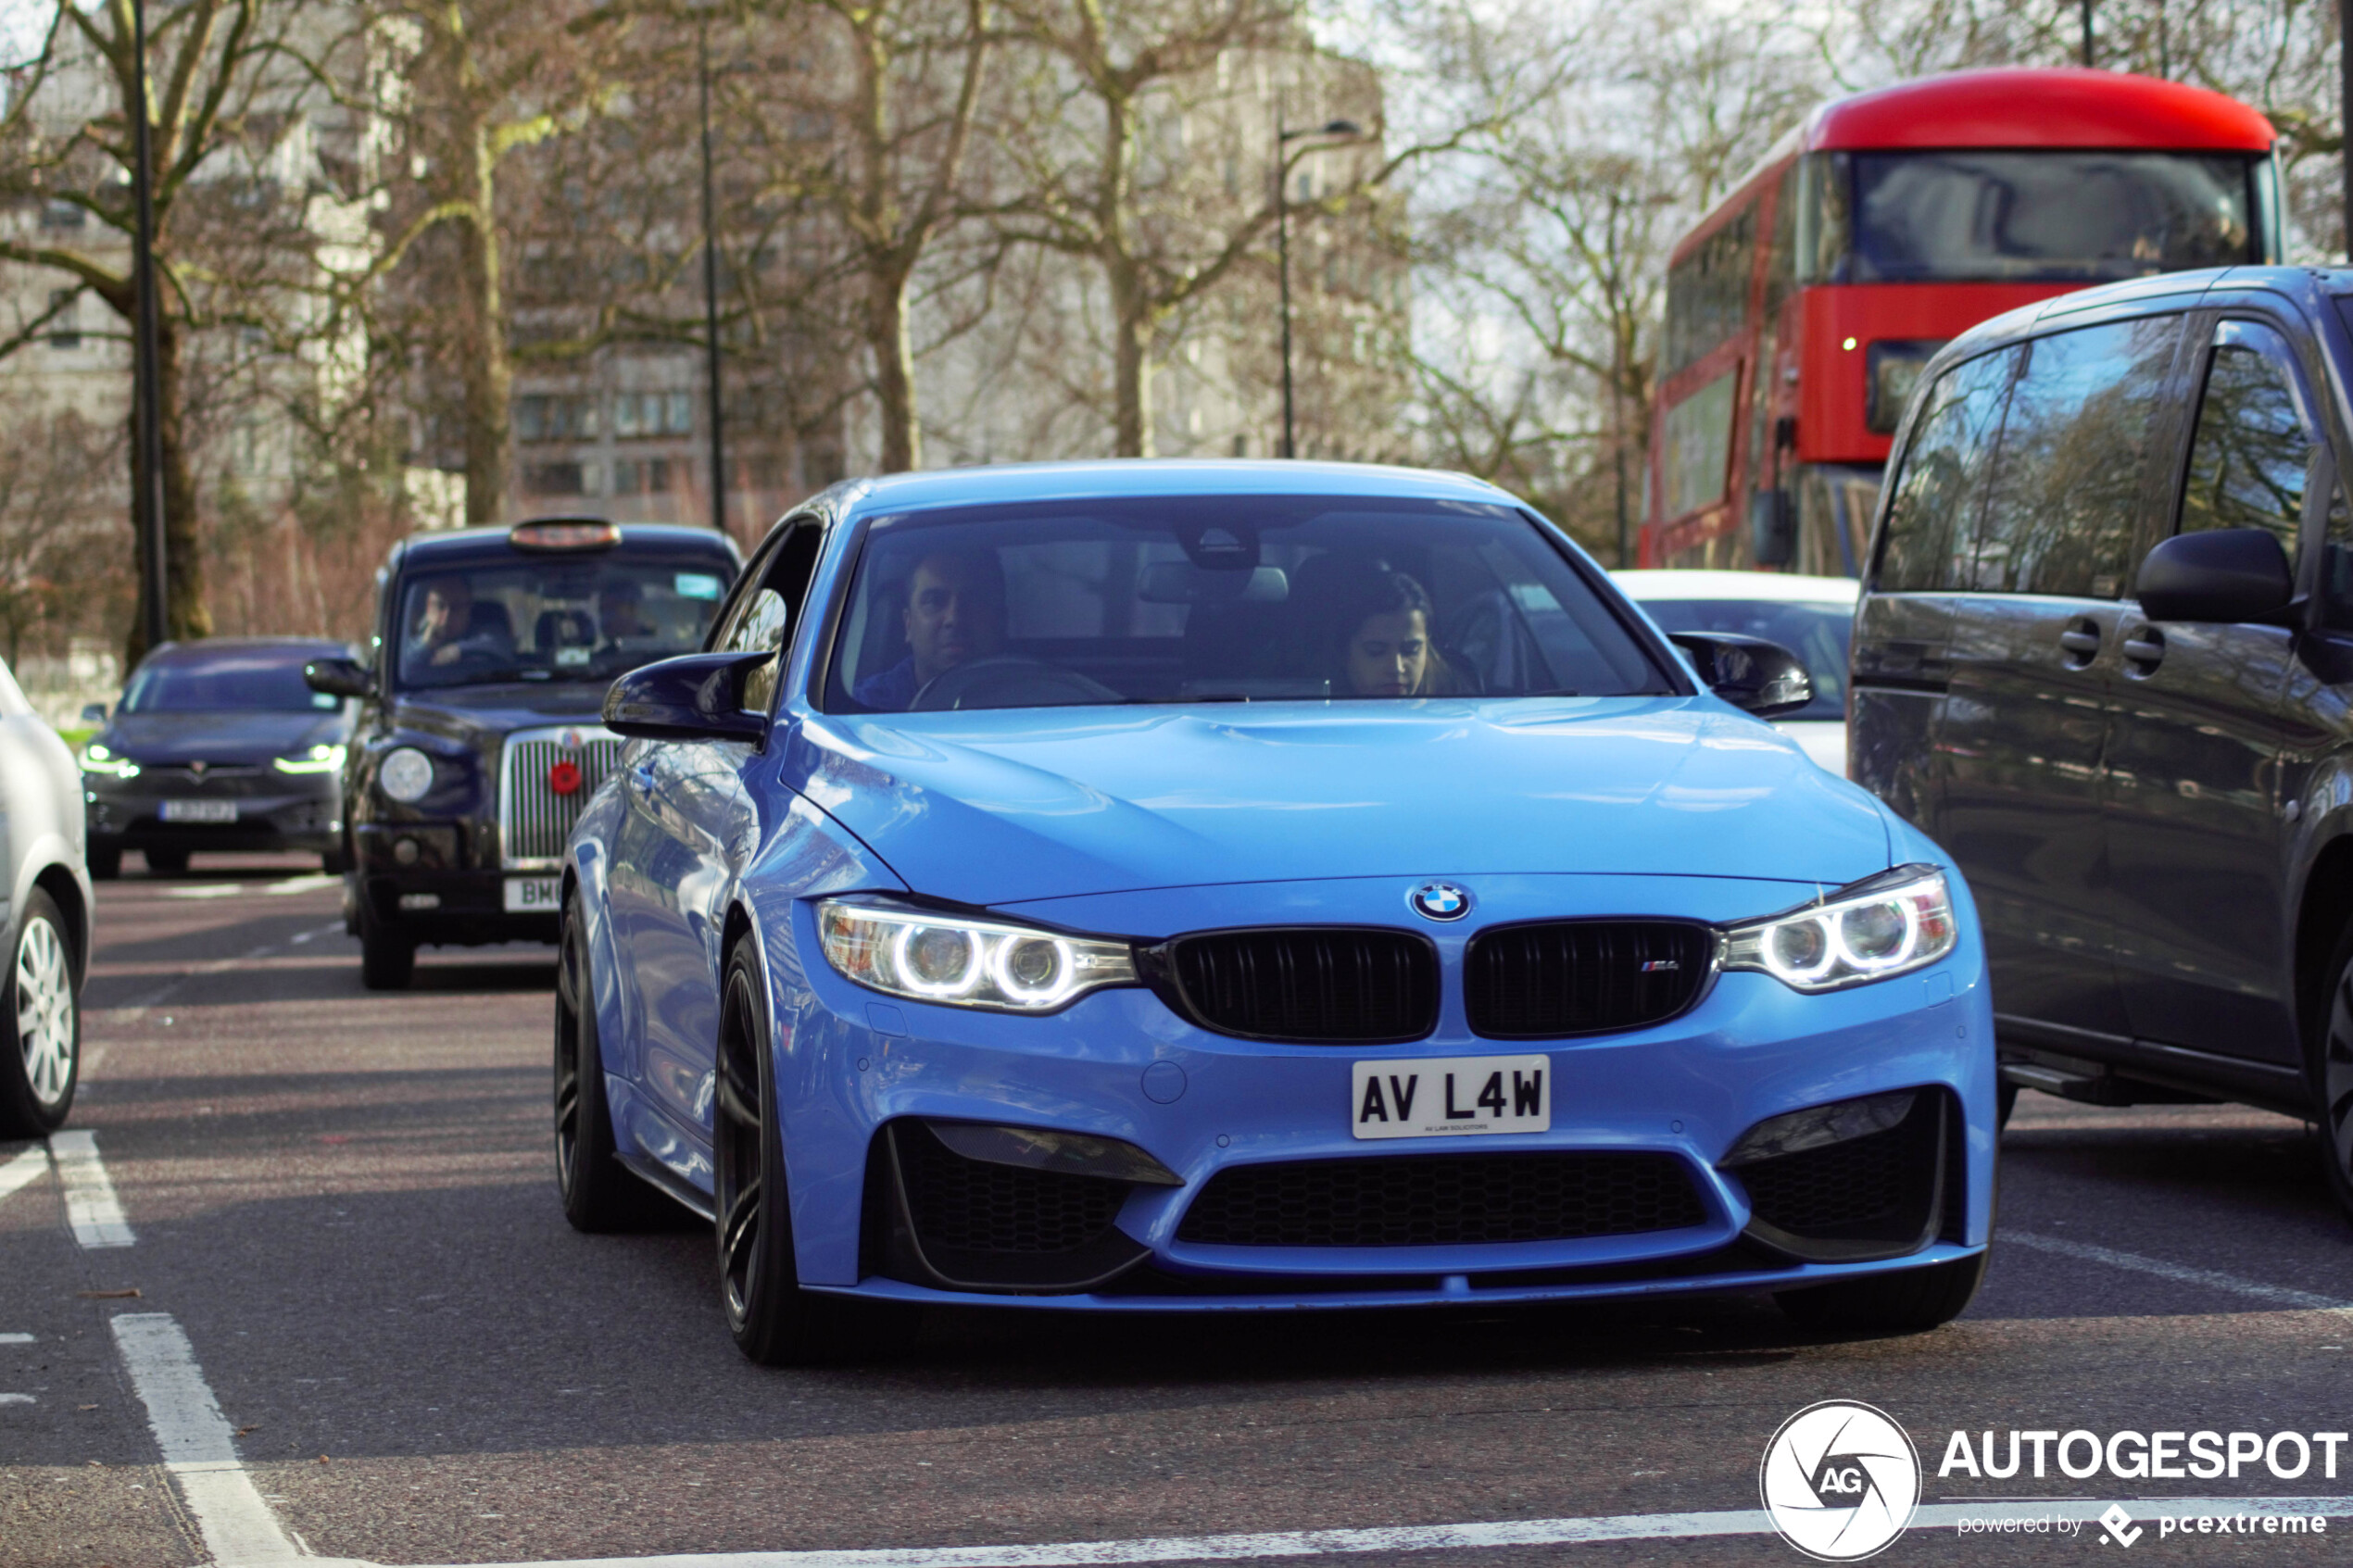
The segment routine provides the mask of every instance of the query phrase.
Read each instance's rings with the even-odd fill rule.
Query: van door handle
[[[2066,661],[2070,668],[2081,669],[2092,662],[2099,651],[2101,638],[2098,624],[2086,618],[2070,622],[2060,633],[2058,642],[2068,658]]]
[[[2153,673],[2161,662],[2165,652],[2165,644],[2161,632],[2153,626],[2141,629],[2137,634],[2127,637],[2121,646],[2129,674],[2145,677]]]

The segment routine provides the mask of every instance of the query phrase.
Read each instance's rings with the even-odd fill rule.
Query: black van
[[[2321,1122],[2334,1194],[2353,1211],[2353,515],[2345,505],[2353,272],[2234,267],[2098,287],[1996,318],[1951,343],[1926,370],[1898,432],[1856,617],[1849,734],[1851,774],[1948,848],[1969,877],[1984,925],[2005,1080],[2099,1104],[2224,1098]]]

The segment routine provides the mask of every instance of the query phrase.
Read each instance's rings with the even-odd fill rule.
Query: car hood
[[[263,763],[275,757],[296,755],[316,745],[339,743],[346,737],[350,724],[341,711],[246,711],[138,713],[118,714],[98,738],[116,752],[148,766],[203,761],[208,763]]]
[[[1875,800],[1820,769],[1772,729],[1705,698],[1520,698],[1349,706],[1035,710],[803,719],[782,759],[786,779],[865,842],[916,892],[977,905],[1155,887],[1368,876],[1463,876],[1484,872],[1607,872],[1747,877],[1837,885],[1887,867],[1890,835]]]
[[[395,727],[469,743],[486,732],[500,734],[547,724],[598,724],[606,686],[601,684],[519,683],[492,685],[446,688],[398,696],[389,715]]]

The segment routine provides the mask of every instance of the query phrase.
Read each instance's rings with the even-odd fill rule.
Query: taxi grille
[[[1489,1038],[1550,1038],[1641,1028],[1675,1017],[1695,1002],[1712,970],[1714,935],[1706,926],[1680,922],[1648,920],[1602,920],[1506,926],[1482,933],[1470,943],[1464,965],[1465,1003],[1470,1028]]]
[[[1439,1003],[1439,965],[1433,946],[1416,934],[1372,928],[1229,930],[1181,937],[1146,954],[1148,972],[1158,975],[1163,992],[1182,1012],[1211,1031],[1244,1037],[1294,1042],[1365,1044],[1418,1039],[1435,1028]]]
[[[618,765],[623,743],[599,734],[583,737],[582,745],[567,747],[558,736],[510,739],[506,748],[502,771],[501,845],[504,865],[509,869],[560,862],[570,834],[594,791]],[[559,796],[550,785],[549,771],[560,761],[575,763],[583,774],[578,788]]]
[[[1232,1167],[1214,1176],[1188,1210],[1177,1233],[1179,1242],[1241,1247],[1404,1247],[1538,1242],[1667,1230],[1704,1224],[1706,1216],[1683,1162],[1671,1155],[1643,1152],[1566,1151],[1346,1159]]]

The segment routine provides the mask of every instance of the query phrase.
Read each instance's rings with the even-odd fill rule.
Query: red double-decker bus
[[[2162,271],[2282,258],[2281,199],[2272,126],[2254,109],[2216,93],[2181,83],[2095,70],[2000,69],[1931,77],[1821,105],[1673,250],[1640,555],[1643,566],[1780,567],[1828,574],[1856,574],[1894,424],[1921,366],[1946,341],[1990,315],[2078,287]]]

